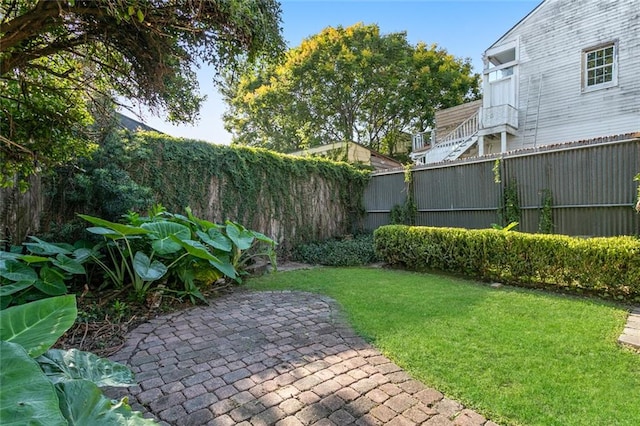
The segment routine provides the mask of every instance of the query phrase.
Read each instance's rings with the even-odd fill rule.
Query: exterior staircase
[[[442,139],[436,142],[430,149],[413,152],[410,156],[415,164],[428,164],[454,160],[458,158],[463,154],[478,141],[478,134],[480,122],[479,117],[479,112],[476,112]]]

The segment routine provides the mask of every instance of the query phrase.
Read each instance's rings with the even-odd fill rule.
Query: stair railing
[[[476,112],[443,138],[436,143],[432,148],[440,147],[453,146],[459,144],[461,139],[466,139],[479,131],[480,122],[479,117],[479,110]]]

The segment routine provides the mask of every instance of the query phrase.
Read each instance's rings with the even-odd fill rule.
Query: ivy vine
[[[542,205],[541,205],[539,222],[538,231],[540,233],[549,234],[553,233],[554,228],[553,215],[552,213],[553,201],[552,193],[550,189],[544,189],[541,191],[542,195]]]
[[[280,244],[280,252],[287,251],[299,243],[330,238],[357,232],[364,214],[362,195],[369,179],[369,173],[346,164],[318,158],[298,158],[258,148],[220,146],[200,141],[177,138],[153,132],[120,132],[110,137],[101,148],[100,164],[87,164],[92,167],[111,170],[129,180],[112,181],[115,190],[124,183],[132,188],[148,188],[154,203],[162,203],[169,211],[183,211],[188,205],[196,215],[218,223],[228,219],[253,229],[269,231]],[[112,215],[125,214],[126,210],[137,208],[128,197],[112,205],[122,210]],[[95,173],[91,170],[77,170],[71,181],[75,182]],[[78,206],[77,211],[93,213],[98,206]],[[80,197],[79,201],[101,199],[94,195]],[[81,191],[99,189],[99,185],[86,185]]]
[[[506,226],[512,223],[519,223],[521,219],[521,215],[517,181],[515,178],[511,178],[504,188],[503,199],[503,205],[501,213],[503,225]]]

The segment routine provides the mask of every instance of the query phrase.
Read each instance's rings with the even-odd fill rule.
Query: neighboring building
[[[359,164],[369,166],[376,170],[384,170],[403,166],[402,163],[371,149],[359,144],[352,142],[340,142],[338,143],[328,144],[290,153],[289,154],[295,156],[316,156],[338,161],[343,161],[354,164]]]
[[[483,99],[477,114],[472,114],[451,133],[442,135],[437,130],[432,145],[414,137],[413,161],[423,164],[451,160],[461,157],[490,154],[581,140],[588,140],[640,132],[640,5],[637,0],[598,1],[592,0],[545,0],[484,52]]]
[[[120,113],[116,112],[115,114],[120,126],[123,128],[133,132],[141,130],[144,131],[151,131],[161,133],[163,133],[149,126],[144,123]]]

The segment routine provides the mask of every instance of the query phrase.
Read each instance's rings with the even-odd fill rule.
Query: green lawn
[[[624,326],[627,312],[620,307],[598,301],[505,287],[495,289],[483,284],[442,276],[401,271],[363,268],[321,268],[312,270],[280,272],[250,280],[248,286],[257,290],[291,289],[322,293],[337,299],[357,331],[416,378],[502,424],[542,425],[640,425],[640,355],[617,345],[616,341]]]

